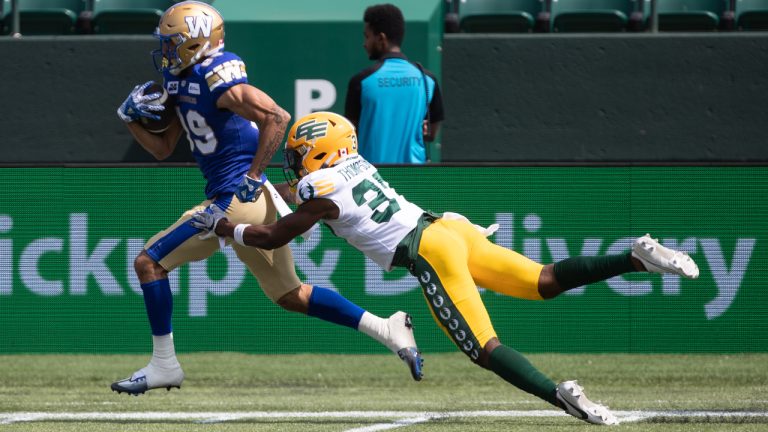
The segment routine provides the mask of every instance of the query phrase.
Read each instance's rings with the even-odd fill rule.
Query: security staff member
[[[366,160],[376,164],[387,163],[424,163],[430,159],[424,142],[433,142],[444,117],[441,94],[435,76],[419,64],[411,62],[400,50],[405,31],[405,23],[401,10],[390,4],[369,6],[364,13],[364,47],[370,59],[378,61],[351,78],[349,82],[345,106],[345,116],[355,124],[360,141],[360,152]]]

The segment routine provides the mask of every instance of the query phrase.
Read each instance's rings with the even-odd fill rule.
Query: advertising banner
[[[426,210],[458,212],[480,225],[500,224],[491,240],[546,264],[572,256],[626,253],[634,238],[649,233],[666,245],[689,252],[702,271],[698,280],[636,272],[573,290],[553,300],[537,302],[506,297],[479,287],[501,341],[525,352],[768,352],[768,251],[768,200],[768,168],[758,167],[383,167],[380,174],[400,193]],[[6,168],[0,171],[3,187],[0,220],[0,353],[42,352],[115,353],[150,351],[150,333],[140,289],[132,264],[148,238],[173,223],[185,211],[203,201],[204,180],[196,168]],[[178,351],[236,351],[256,353],[314,352],[386,352],[384,348],[355,331],[282,310],[269,300],[229,247],[204,261],[188,263],[170,274],[174,299],[174,334]],[[309,239],[292,242],[297,271],[303,281],[335,290],[374,313],[384,317],[402,309],[412,314],[419,347],[425,352],[450,351],[456,349],[434,323],[416,280],[401,269],[386,273],[323,227]],[[283,179],[279,168],[267,170],[274,183]]]

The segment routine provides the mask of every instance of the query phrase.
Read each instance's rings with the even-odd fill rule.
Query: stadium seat
[[[627,30],[630,25],[630,20],[638,20],[642,13],[638,5],[638,0],[551,0],[552,31],[559,32],[614,32]]]
[[[162,13],[176,2],[169,0],[94,0],[93,15],[93,28],[95,33],[102,34],[151,34],[157,26]]]
[[[544,0],[462,0],[459,6],[459,23],[461,31],[472,33],[507,33],[530,32],[535,28],[537,22],[548,21],[548,16],[545,10]]]
[[[6,35],[10,30],[5,26],[6,21],[5,19],[6,15],[10,14],[10,0],[0,0],[0,35]]]
[[[755,30],[764,31],[768,30],[768,1],[764,0],[736,0],[735,11],[735,17],[738,30]]]
[[[20,33],[24,35],[63,35],[75,33],[77,20],[80,13],[86,9],[86,0],[18,0]],[[11,31],[13,17],[10,12],[10,1],[3,0],[3,34]]]
[[[728,10],[728,0],[657,0],[658,26],[659,31],[714,31],[721,27],[721,19]],[[646,0],[646,10],[650,11],[650,2]]]

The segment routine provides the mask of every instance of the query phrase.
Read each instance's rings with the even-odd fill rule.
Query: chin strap
[[[337,155],[334,153],[329,153],[329,154],[324,160],[321,166],[321,168],[327,168],[331,166],[330,161]]]
[[[201,58],[207,57],[220,51],[224,48],[224,44],[221,44],[217,47],[213,49],[209,49],[210,47],[210,41],[206,41],[202,48],[198,49],[194,55],[191,59],[190,66],[198,62]],[[170,73],[175,76],[179,74],[182,69],[176,68],[169,68]]]
[[[191,64],[195,64],[196,63],[204,56],[205,56],[209,55],[208,50],[210,46],[210,41],[206,41],[202,48],[198,49],[194,56],[192,58]]]

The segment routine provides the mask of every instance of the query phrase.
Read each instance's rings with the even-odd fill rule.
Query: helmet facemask
[[[306,155],[306,147],[302,146],[295,149],[286,148],[284,151],[284,160],[283,171],[285,179],[291,190],[295,192],[295,189],[300,179],[307,174],[306,170],[302,167],[303,158],[299,149],[303,150]]]
[[[153,35],[160,43],[160,48],[152,51],[153,62],[156,69],[160,72],[167,70],[176,75],[180,72],[180,68],[182,61],[178,51],[179,47],[185,40],[182,34],[164,35],[160,33],[158,28]]]

